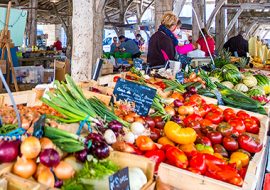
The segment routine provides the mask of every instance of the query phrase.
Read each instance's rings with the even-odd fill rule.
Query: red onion
[[[99,159],[104,159],[108,157],[110,153],[109,148],[107,144],[103,142],[95,142],[97,143],[93,143],[91,149],[92,152],[94,156],[98,158]]]
[[[183,101],[182,103],[179,99],[175,99],[174,101],[174,105],[175,107],[179,107],[183,105]]]
[[[56,167],[60,162],[60,157],[57,151],[53,149],[44,149],[40,154],[40,160],[41,164],[42,164],[48,167]]]
[[[188,92],[190,92],[192,94],[196,94],[197,92],[197,91],[196,87],[192,86],[188,88]]]
[[[85,149],[80,151],[75,153],[75,158],[80,161],[83,162],[85,162],[87,158],[87,150]]]
[[[113,132],[120,133],[123,129],[123,125],[119,122],[115,120],[111,121],[108,125],[108,129],[109,127]]]
[[[55,184],[54,187],[57,188],[61,188],[63,184],[63,180],[59,180],[59,178],[56,182],[55,180]]]
[[[19,148],[20,142],[18,141],[0,141],[0,163],[4,163],[11,162],[15,161],[19,153]]]
[[[87,136],[87,140],[91,140],[93,142],[103,142],[104,140],[103,136],[97,133],[91,133]]]
[[[170,119],[173,121],[178,124],[179,124],[183,121],[177,116],[174,116]]]

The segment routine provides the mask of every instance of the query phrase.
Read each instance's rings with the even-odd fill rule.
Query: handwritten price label
[[[112,190],[130,190],[129,179],[128,171],[128,167],[127,167],[123,169],[114,174],[109,177],[109,189]]]

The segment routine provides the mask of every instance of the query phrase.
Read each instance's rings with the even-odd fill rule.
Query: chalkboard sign
[[[135,112],[139,115],[146,116],[148,113],[152,105],[152,103],[156,93],[156,89],[151,88],[137,83],[125,80],[126,79],[119,78],[114,89],[114,90],[113,94],[116,96],[116,100],[125,100],[129,102],[134,102],[135,104]]]
[[[123,169],[114,174],[109,177],[109,189],[112,190],[130,190],[129,179],[128,171],[128,167],[127,167]]]
[[[175,74],[177,75],[175,77],[178,82],[182,84],[184,83],[184,72],[181,72],[181,71]]]

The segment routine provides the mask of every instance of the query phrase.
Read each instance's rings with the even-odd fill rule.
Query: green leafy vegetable
[[[83,169],[78,172],[75,176],[75,177],[69,180],[65,181],[63,187],[62,185],[62,190],[94,190],[94,187],[95,186],[91,185],[91,180],[100,180],[104,178],[106,176],[112,175],[113,174],[119,170],[119,167],[111,161],[107,160],[98,161],[94,160],[93,161],[85,163]]]

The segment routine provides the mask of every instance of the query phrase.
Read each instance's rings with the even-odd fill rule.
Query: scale
[[[11,81],[10,80],[10,71],[11,71],[14,84],[16,92],[19,91],[19,90],[15,73],[12,59],[10,47],[14,47],[14,45],[10,36],[10,31],[8,30],[8,26],[9,22],[11,5],[11,1],[9,1],[7,9],[6,18],[4,28],[1,32],[0,37],[0,48],[2,49],[1,60],[5,60],[5,55],[7,51],[7,61],[6,68],[7,66],[6,72],[7,70],[7,75],[6,80],[9,86],[10,86]],[[3,88],[3,85],[1,81],[0,84],[0,92]]]

